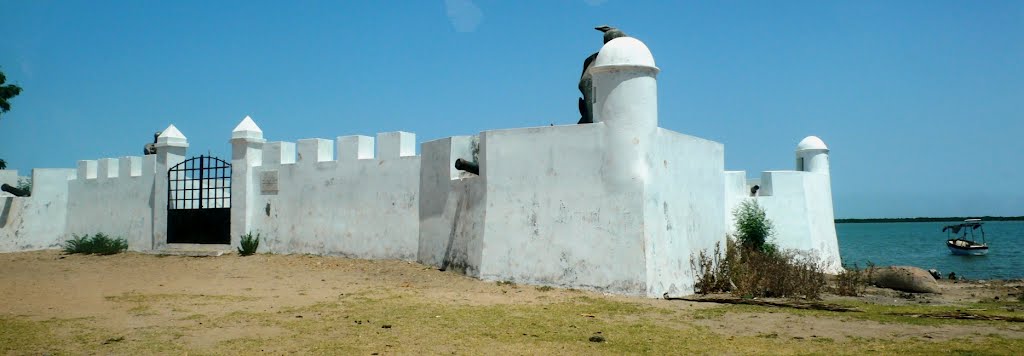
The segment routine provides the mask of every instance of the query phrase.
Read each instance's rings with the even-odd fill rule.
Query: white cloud
[[[482,21],[483,15],[479,7],[470,0],[445,0],[445,4],[447,15],[455,28],[457,32],[471,32],[475,31]]]

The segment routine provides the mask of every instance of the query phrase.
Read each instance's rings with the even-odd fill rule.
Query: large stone
[[[920,268],[908,266],[890,266],[876,269],[872,275],[872,283],[879,287],[893,289],[907,292],[922,293],[940,293],[940,289],[938,284],[934,278],[925,270]]]

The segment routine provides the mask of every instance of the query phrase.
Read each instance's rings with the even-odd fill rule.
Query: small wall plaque
[[[261,194],[278,194],[278,171],[274,171],[268,171],[262,172],[260,178],[260,182]]]

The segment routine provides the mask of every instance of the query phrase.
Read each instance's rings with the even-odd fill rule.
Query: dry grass
[[[844,266],[843,270],[839,274],[834,277],[834,286],[833,290],[837,295],[846,296],[860,296],[865,292],[874,272],[874,266],[870,265],[865,269],[860,269],[856,263],[851,269]]]
[[[70,256],[62,260],[52,252],[0,257],[0,267],[11,272],[0,276],[0,285],[11,286],[0,293],[7,304],[0,306],[0,354],[290,354],[447,354],[451,353],[492,354],[762,354],[767,351],[778,354],[945,353],[957,351],[987,354],[1010,354],[1024,346],[1022,326],[1006,322],[917,319],[892,312],[939,311],[955,308],[983,308],[992,313],[1014,313],[998,309],[1015,305],[1010,302],[935,307],[930,305],[882,306],[855,300],[846,301],[868,311],[858,314],[788,310],[762,307],[693,305],[683,302],[622,297],[554,288],[537,288],[473,280],[420,265],[401,262],[350,260],[330,257],[274,256],[195,258],[145,256],[132,253],[112,256]],[[123,277],[97,290],[77,290],[74,283],[93,286],[112,272]],[[68,265],[74,266],[57,279],[43,279]],[[64,290],[65,296],[52,296],[50,291]],[[42,302],[36,296],[51,296],[52,301]],[[588,341],[599,334],[604,342]],[[21,283],[19,277],[41,283]],[[77,308],[93,308],[79,313]]]

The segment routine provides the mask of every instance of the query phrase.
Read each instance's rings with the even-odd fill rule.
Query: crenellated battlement
[[[268,168],[273,166],[294,164],[302,166],[327,162],[349,162],[365,160],[382,160],[416,156],[416,136],[412,133],[400,131],[379,133],[376,138],[362,135],[339,136],[334,140],[319,138],[300,139],[296,142],[278,141],[265,143],[262,148],[262,161],[253,165]]]
[[[232,134],[232,191],[233,237],[249,232],[258,231],[272,237],[265,241],[266,250],[288,253],[342,254],[364,258],[395,258],[411,260],[416,256],[419,224],[418,213],[420,157],[416,153],[416,135],[408,132],[383,132],[374,137],[359,135],[340,136],[333,140],[321,138],[307,138],[292,142],[284,141],[264,142],[262,131],[250,117],[245,117]]]
[[[154,166],[155,156],[151,155],[145,156],[129,156],[117,158],[105,158],[97,160],[80,160],[77,164],[75,179],[84,180],[89,180],[98,179],[103,180],[121,178],[148,177],[152,177],[155,171]]]

